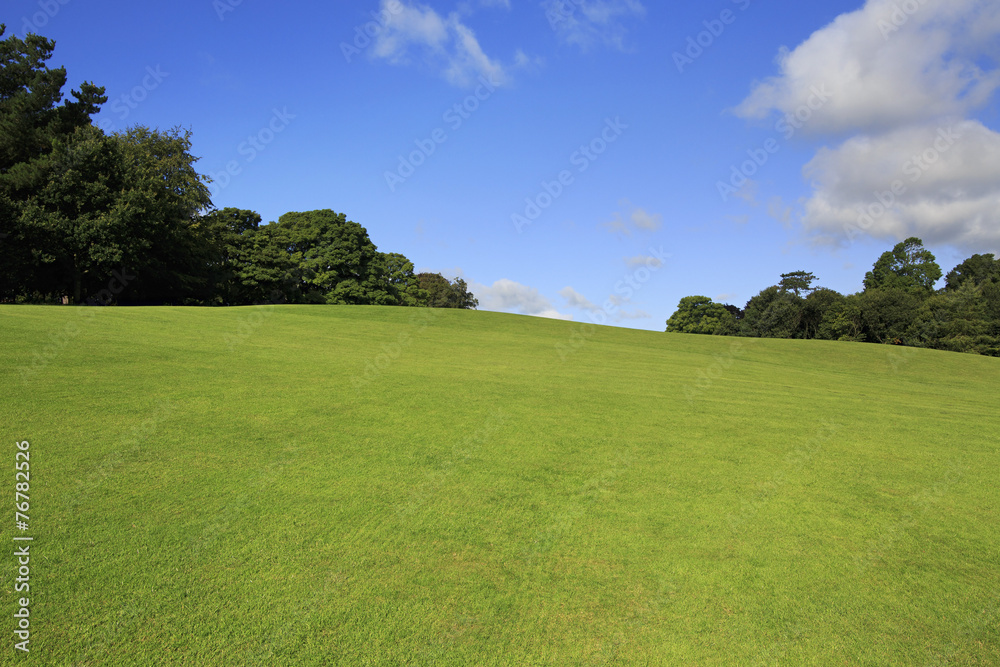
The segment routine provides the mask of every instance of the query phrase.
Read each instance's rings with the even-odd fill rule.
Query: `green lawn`
[[[0,307],[0,393],[8,518],[3,524],[3,664],[78,665],[228,664],[235,665],[873,665],[1000,664],[1000,359],[861,344],[668,335],[481,312],[362,307],[279,307],[225,309]],[[14,457],[19,440],[31,442],[31,653],[15,651],[14,530]]]

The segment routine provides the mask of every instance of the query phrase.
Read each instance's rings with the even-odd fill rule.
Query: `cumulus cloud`
[[[624,20],[645,18],[646,8],[637,0],[545,0],[542,5],[550,25],[562,42],[574,45],[585,51],[599,44],[626,51],[625,40],[627,33]]]
[[[491,286],[476,284],[472,290],[478,299],[482,310],[509,312],[563,320],[573,320],[572,316],[560,313],[545,296],[536,289],[507,279],[502,279],[497,281]]]
[[[479,77],[486,77],[494,85],[501,85],[508,81],[508,77],[502,64],[486,55],[472,29],[465,25],[457,12],[443,17],[432,8],[419,4],[409,5],[396,0],[382,0],[382,15],[387,17],[384,27],[377,37],[373,50],[373,55],[395,65],[410,64],[415,58],[440,69],[446,80],[459,87],[465,87],[475,84]]]
[[[975,113],[991,102],[1000,86],[997,39],[1000,28],[1000,3],[990,0],[870,0],[861,9],[840,16],[793,50],[783,50],[778,57],[779,74],[754,85],[751,93],[735,110],[745,118],[762,118],[776,112],[787,119],[797,114],[804,132],[837,139],[840,145],[820,150],[802,170],[813,191],[803,204],[803,229],[819,243],[845,243],[864,233],[893,240],[919,235],[926,243],[948,244],[978,251],[1000,248],[1000,135],[973,118]],[[784,222],[789,211],[782,205],[768,205],[771,216]]]
[[[811,110],[805,132],[882,131],[902,124],[960,117],[985,104],[1000,84],[1000,71],[985,72],[977,62],[983,54],[976,44],[987,49],[989,42],[969,28],[981,22],[996,22],[1000,12],[996,2],[981,0],[925,0],[914,13],[893,16],[898,0],[871,0],[861,9],[838,17],[832,24],[820,30],[792,51],[782,50],[778,59],[780,74],[755,84],[750,95],[735,109],[740,116],[760,119],[774,112],[793,115],[804,108]]]
[[[804,227],[821,241],[838,242],[865,233],[881,238],[921,237],[926,243],[945,243],[973,249],[1000,250],[1000,135],[976,121],[963,121],[947,127],[909,127],[875,137],[857,136],[835,149],[822,149],[804,168],[805,177],[814,182],[815,193],[805,204]]]

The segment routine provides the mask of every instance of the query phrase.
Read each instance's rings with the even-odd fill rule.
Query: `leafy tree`
[[[301,270],[289,251],[290,242],[288,230],[272,223],[245,232],[239,244],[234,281],[235,294],[233,304],[278,303],[282,302],[297,303],[302,301],[302,285]]]
[[[467,284],[463,279],[459,278],[452,283],[439,274],[425,272],[417,275],[419,287],[425,293],[424,300],[419,304],[434,308],[447,308],[474,309],[478,307],[478,301],[473,294],[469,292]]]
[[[831,310],[844,301],[845,297],[836,291],[821,287],[814,290],[806,297],[803,306],[801,321],[801,328],[804,338],[825,338],[823,331],[823,324]]]
[[[805,300],[775,285],[763,290],[749,301],[744,310],[744,316],[740,323],[740,334],[744,336],[771,338],[799,338]]]
[[[945,350],[1000,356],[1000,337],[990,318],[990,308],[981,290],[973,280],[965,280],[957,289],[944,291],[927,299],[916,312],[908,333],[909,344]]]
[[[980,287],[989,282],[994,283],[1000,283],[1000,259],[995,259],[992,254],[976,254],[964,261],[947,274],[945,289],[950,290],[958,290],[965,281],[972,281],[975,286]]]
[[[426,293],[426,299],[423,305],[433,308],[445,308],[452,307],[453,299],[453,291],[450,282],[440,274],[423,272],[417,275],[419,287]]]
[[[866,342],[861,306],[861,295],[853,294],[845,297],[841,300],[833,303],[825,313],[817,334],[817,338],[850,342]]]
[[[867,290],[858,295],[857,303],[860,309],[862,324],[865,338],[868,342],[879,343],[902,344],[907,342],[907,332],[914,320],[917,310],[923,301],[923,297],[913,291],[899,288],[876,288]]]
[[[211,205],[207,179],[196,171],[194,164],[199,159],[191,155],[191,131],[177,128],[165,132],[138,126],[111,137],[121,146],[127,178],[126,190],[122,192],[115,209],[135,234],[135,246],[122,259],[123,265],[133,268],[139,278],[126,292],[126,297],[151,302],[182,303],[210,291],[211,267],[203,262],[201,256],[203,240],[199,234],[198,221],[199,213]]]
[[[379,253],[364,227],[331,210],[287,213],[279,218],[278,226],[287,233],[288,248],[294,262],[301,272],[301,291],[306,302],[340,304],[395,305],[393,297],[377,271],[383,263]]]
[[[803,292],[810,293],[813,291],[812,284],[816,279],[815,275],[811,273],[803,271],[796,271],[791,273],[781,274],[781,280],[778,286],[784,291],[789,291],[794,292],[796,297],[801,297]]]
[[[62,278],[49,275],[58,261],[47,244],[53,240],[50,231],[39,227],[24,228],[23,215],[27,200],[38,197],[56,176],[53,172],[65,167],[57,163],[73,163],[72,153],[67,154],[67,146],[81,139],[73,139],[78,129],[90,127],[90,118],[107,100],[102,89],[89,82],[82,83],[79,91],[70,91],[74,100],[60,104],[67,76],[64,68],[49,69],[46,64],[53,52],[55,42],[29,33],[23,40],[13,35],[0,41],[0,240],[0,300],[10,300],[32,294],[48,296],[66,288],[56,285]],[[0,38],[6,33],[6,26],[0,23]],[[55,151],[62,151],[65,155],[52,157]],[[31,221],[35,213],[34,209],[27,217]]]
[[[737,322],[742,319],[744,315],[744,311],[736,306],[729,304],[722,304],[725,309],[732,315],[735,322]]]
[[[199,215],[191,229],[202,242],[197,250],[200,261],[205,268],[209,288],[205,291],[201,303],[208,305],[254,304],[254,297],[244,284],[245,273],[251,268],[256,258],[251,256],[252,238],[260,228],[261,216],[253,211],[229,207]]]
[[[474,309],[478,308],[479,302],[472,292],[469,291],[467,283],[461,278],[456,278],[453,284],[453,291],[455,295],[455,307],[461,309]]]
[[[931,252],[925,249],[921,240],[915,236],[895,245],[892,251],[883,253],[870,271],[866,275],[864,281],[865,290],[876,289],[892,289],[929,294],[933,289],[934,284],[941,278],[942,272]]]
[[[732,314],[721,304],[713,302],[710,298],[703,296],[689,296],[681,299],[677,309],[666,322],[666,332],[671,333],[711,334],[724,331],[732,331],[734,322]]]
[[[417,306],[426,300],[426,292],[421,289],[419,281],[414,272],[414,267],[412,262],[401,254],[395,253],[381,254],[378,270],[384,282],[383,287],[392,297],[396,305],[407,306]]]

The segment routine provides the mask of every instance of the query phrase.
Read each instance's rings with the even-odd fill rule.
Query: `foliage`
[[[749,301],[744,310],[744,316],[740,322],[740,333],[745,336],[767,338],[793,338],[800,337],[805,300],[775,285],[763,290]]]
[[[750,300],[743,311],[727,305],[732,319],[713,332],[765,338],[801,338],[905,345],[997,356],[1000,346],[1000,261],[990,254],[974,255],[948,273],[945,287],[935,294],[932,287],[943,275],[933,255],[924,248],[921,240],[914,237],[895,245],[892,251],[883,253],[866,275],[863,292],[845,296],[827,288],[813,286],[817,276],[804,270],[782,274],[779,284],[766,288]],[[689,297],[697,306],[711,302],[706,297]],[[678,324],[687,321],[675,312]]]
[[[1000,338],[996,326],[996,320],[991,321],[990,304],[980,287],[976,285],[974,280],[965,280],[957,289],[944,291],[927,299],[915,314],[909,330],[909,344],[924,347],[961,352],[968,352],[1000,357]]]
[[[418,304],[434,308],[445,308],[474,309],[478,307],[478,301],[468,289],[466,282],[459,277],[453,282],[436,273],[424,273],[417,274],[418,286],[423,292],[422,300]]]
[[[827,338],[823,333],[823,325],[829,313],[844,301],[845,297],[836,291],[825,288],[817,288],[806,297],[803,305],[800,323],[801,332],[804,338]]]
[[[709,297],[701,296],[689,296],[681,299],[677,311],[666,321],[668,333],[715,334],[723,334],[735,332],[735,322],[732,314],[724,305],[713,302]]]
[[[893,251],[884,252],[876,262],[872,270],[867,273],[864,280],[864,289],[895,289],[928,294],[933,290],[934,284],[942,277],[942,272],[931,252],[925,249],[921,240],[915,237],[911,237],[893,247]]]
[[[50,69],[46,64],[53,52],[54,41],[29,33],[23,40],[13,35],[0,41],[0,240],[0,301],[33,295],[51,295],[64,288],[58,283],[66,280],[65,274],[72,271],[72,259],[61,252],[80,244],[87,233],[73,234],[62,226],[63,211],[45,209],[39,198],[58,197],[58,180],[71,171],[78,160],[88,162],[69,178],[79,178],[79,172],[107,167],[107,146],[98,146],[92,133],[79,133],[90,127],[90,118],[107,99],[102,89],[87,81],[71,93],[73,100],[62,103],[67,74],[64,68]],[[95,190],[84,190],[74,193],[77,197],[106,196],[107,192],[98,183]],[[90,219],[94,214],[95,205],[81,201],[67,204],[90,208]],[[6,33],[6,26],[0,23],[0,38]],[[61,272],[62,276],[53,276],[52,271]]]
[[[996,259],[992,254],[976,254],[964,261],[947,274],[945,290],[957,290],[965,281],[972,281],[976,287],[981,287],[988,283],[1000,283],[1000,259]]]
[[[791,273],[781,274],[781,280],[778,286],[784,291],[789,291],[794,292],[796,297],[801,297],[803,292],[810,293],[813,291],[812,284],[816,279],[815,275],[809,272],[801,271],[796,271]]]
[[[380,253],[364,227],[331,210],[287,213],[276,222],[263,226],[257,212],[235,208],[214,209],[205,177],[197,172],[191,150],[191,132],[176,128],[165,132],[138,126],[110,136],[91,124],[91,117],[106,100],[103,90],[88,82],[72,93],[75,100],[60,105],[67,72],[45,67],[55,43],[33,34],[22,40],[12,36],[0,42],[0,241],[0,302],[71,300],[80,304],[99,292],[112,294],[100,303],[223,305],[279,302],[421,306],[429,301],[409,259],[398,253]],[[460,279],[439,295],[446,307],[475,308],[479,303]],[[105,289],[117,270],[132,277],[112,293]]]

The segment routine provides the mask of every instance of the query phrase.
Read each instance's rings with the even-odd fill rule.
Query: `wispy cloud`
[[[651,213],[642,208],[633,206],[626,198],[618,203],[626,209],[626,213],[616,212],[611,220],[600,225],[615,234],[628,236],[635,230],[654,232],[662,228],[663,222],[662,215]]]
[[[486,77],[495,85],[503,85],[509,78],[502,64],[486,55],[472,29],[465,24],[457,11],[443,17],[427,5],[401,3],[397,0],[382,0],[383,14],[389,17],[384,29],[378,35],[372,54],[394,65],[409,65],[416,60],[439,70],[448,82],[459,87],[467,87],[476,83],[479,77]]]
[[[636,268],[642,266],[660,268],[663,264],[662,260],[658,258],[644,255],[640,255],[633,257],[625,258],[626,265],[630,268]]]
[[[589,311],[597,311],[602,308],[594,304],[572,287],[568,286],[559,292],[559,293],[567,302],[570,307],[578,308]]]
[[[542,5],[550,25],[561,41],[576,46],[585,51],[597,45],[604,45],[623,51],[627,48],[625,42],[627,31],[625,24],[627,20],[643,19],[647,11],[639,0],[543,0]]]

